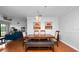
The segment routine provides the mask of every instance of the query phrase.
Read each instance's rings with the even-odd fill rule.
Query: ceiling
[[[41,16],[54,16],[52,17],[58,16],[62,16],[67,14],[77,8],[79,8],[78,6],[73,6],[75,7],[71,6],[0,6],[0,14],[4,16],[15,17],[21,17],[34,16],[40,15]]]

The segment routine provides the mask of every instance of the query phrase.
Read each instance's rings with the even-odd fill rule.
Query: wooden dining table
[[[28,36],[27,34],[25,38],[28,39],[36,39],[41,40],[42,39],[46,39],[51,40],[49,39],[54,38],[54,36],[50,34],[44,34],[46,35],[38,34],[40,35],[29,34]]]
[[[50,34],[44,34],[46,35],[38,34],[39,35],[32,34],[28,34],[30,35],[26,35],[25,39],[26,41],[24,43],[25,50],[27,51],[27,48],[30,47],[43,47],[41,48],[45,47],[49,47],[47,48],[51,47],[53,52],[54,50],[54,42],[53,42],[49,39],[54,38],[54,36]]]
[[[34,34],[30,34],[25,36],[25,40],[31,40],[29,39],[33,40],[32,39],[36,40],[34,39],[39,40],[47,39],[48,40],[55,39],[58,41],[55,42],[58,48],[59,44],[59,37],[56,39],[55,36],[54,36],[50,34],[41,35],[43,34],[36,35]]]

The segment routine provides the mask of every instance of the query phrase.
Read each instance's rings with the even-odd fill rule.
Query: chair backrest
[[[39,30],[34,30],[34,35],[39,35]]]
[[[46,33],[46,31],[44,30],[40,30],[40,34],[45,35]]]
[[[61,31],[56,31],[55,34],[55,38],[58,42],[59,40],[59,32]]]
[[[26,32],[22,32],[24,38],[25,36],[26,38],[27,33],[26,35]]]

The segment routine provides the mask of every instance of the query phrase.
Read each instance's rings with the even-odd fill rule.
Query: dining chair
[[[56,43],[57,47],[59,46],[58,42],[59,44],[59,32],[61,31],[56,31],[55,34],[54,38],[53,38],[50,40],[55,42],[53,43]]]
[[[34,35],[39,35],[39,30],[34,30]]]
[[[46,31],[44,30],[40,30],[40,34],[43,35],[47,34],[46,33]]]
[[[5,38],[4,37],[0,37],[0,45],[5,43]]]

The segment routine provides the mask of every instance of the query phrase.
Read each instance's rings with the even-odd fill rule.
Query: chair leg
[[[57,48],[59,46],[59,42],[60,41],[56,42]]]
[[[28,50],[28,48],[26,48],[25,51],[26,53]]]
[[[54,52],[54,45],[50,48],[52,48],[52,52]]]

